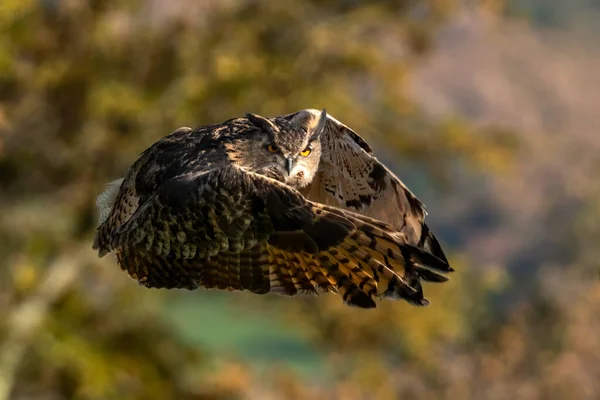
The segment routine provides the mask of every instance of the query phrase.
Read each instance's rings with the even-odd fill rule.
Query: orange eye
[[[279,151],[277,147],[272,144],[269,144],[267,148],[268,151],[272,153],[277,153]]]
[[[306,157],[311,153],[312,149],[309,147],[307,147],[307,148],[303,150],[303,151],[299,153],[301,156]]]

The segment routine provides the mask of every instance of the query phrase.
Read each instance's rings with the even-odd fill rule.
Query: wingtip
[[[110,252],[104,248],[101,248],[98,235],[96,235],[94,239],[94,241],[92,245],[92,249],[97,251],[98,252],[98,256],[99,258],[103,258],[105,256]]]
[[[98,234],[96,234],[94,238],[93,244],[92,245],[92,249],[95,250],[99,250],[100,247],[99,242]]]
[[[425,249],[427,252],[432,254],[443,261],[447,264],[449,263],[440,243],[430,230],[427,224],[423,224],[421,236],[418,247]]]
[[[425,307],[430,305],[430,301],[428,299],[424,298],[414,301],[410,303],[416,306]]]
[[[94,250],[98,250],[98,257],[98,258],[102,258],[106,256],[109,252],[103,249],[99,249],[101,250],[95,249]]]
[[[437,255],[430,253],[426,250],[416,246],[408,245],[404,245],[409,251],[409,256],[414,259],[415,263],[419,264],[423,266],[445,272],[450,272],[454,271],[446,260],[439,258]]]

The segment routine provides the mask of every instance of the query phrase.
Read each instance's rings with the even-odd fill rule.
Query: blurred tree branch
[[[0,345],[0,400],[8,399],[12,389],[17,371],[29,344],[36,332],[42,325],[49,312],[52,305],[70,286],[79,274],[82,261],[81,253],[91,251],[85,246],[79,246],[74,249],[67,249],[44,268],[46,275],[38,286],[37,290],[12,309],[7,317],[7,329],[4,340]]]

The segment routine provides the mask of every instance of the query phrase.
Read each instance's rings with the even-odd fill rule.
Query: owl
[[[394,174],[374,156],[368,144],[354,131],[322,110],[306,109],[292,114],[270,118],[253,114],[194,129],[181,128],[162,138],[142,153],[123,179],[111,183],[97,199],[100,221],[93,246],[101,256],[114,252],[118,265],[142,285],[149,288],[211,288],[234,291],[248,291],[259,294],[274,293],[285,295],[335,293],[348,305],[374,309],[380,299],[403,299],[414,305],[427,305],[421,282],[446,282],[452,270],[440,245],[425,223],[425,207]]]

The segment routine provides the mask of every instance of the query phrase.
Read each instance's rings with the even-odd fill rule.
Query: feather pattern
[[[395,176],[373,157],[370,147],[356,134],[331,117],[312,110],[269,120],[253,115],[195,129],[181,128],[160,140],[141,154],[124,179],[99,197],[99,206],[111,209],[103,214],[94,244],[100,255],[115,251],[119,266],[142,285],[151,288],[211,288],[236,291],[245,290],[260,294],[269,292],[287,295],[334,292],[347,304],[364,308],[376,308],[376,297],[403,298],[414,305],[426,305],[420,281],[442,282],[451,270],[438,242],[423,222],[425,213],[422,205]],[[285,134],[278,143],[280,148],[293,153],[295,142],[298,154],[312,140],[319,137],[320,165],[309,187],[294,188],[287,183],[281,168],[273,165],[265,167],[258,164],[259,150],[244,153],[244,147],[263,139],[272,141]]]
[[[322,150],[319,169],[310,186],[302,192],[310,200],[351,210],[389,223],[405,234],[409,242],[427,249],[441,259],[448,262],[438,242],[424,222],[426,214],[425,206],[402,182],[397,176],[375,157],[371,148],[364,139],[351,129],[329,114],[321,138]],[[308,129],[319,122],[320,111],[313,109],[306,109],[283,117]]]
[[[110,214],[119,193],[119,189],[124,179],[122,178],[113,181],[107,184],[104,192],[97,196],[96,203],[99,213],[99,222],[100,224],[104,223]]]

